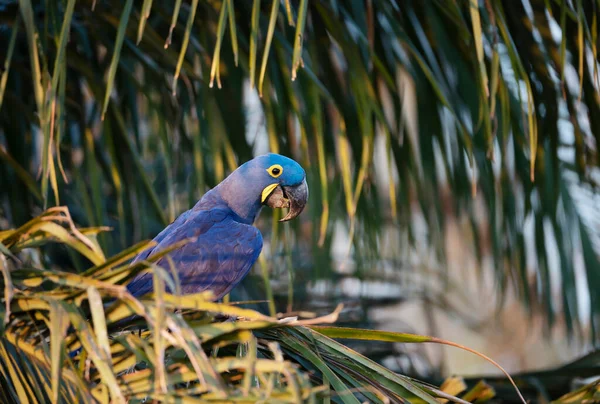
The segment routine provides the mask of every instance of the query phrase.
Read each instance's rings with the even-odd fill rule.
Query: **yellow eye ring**
[[[267,172],[274,178],[278,178],[283,172],[283,168],[282,166],[278,164],[274,164],[267,169]]]

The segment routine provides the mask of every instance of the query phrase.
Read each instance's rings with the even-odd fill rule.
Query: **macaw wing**
[[[151,254],[157,251],[157,247],[166,237],[170,235],[183,225],[190,217],[196,213],[195,211],[189,210],[180,215],[172,222],[159,233],[153,240],[156,244],[154,247],[146,249],[136,256],[132,262],[132,264],[138,261],[147,259]],[[212,221],[208,220],[205,222],[209,223]],[[203,214],[208,211],[202,211]]]
[[[195,237],[195,241],[190,242],[168,254],[172,261],[177,272],[183,294],[196,293],[212,289],[217,299],[228,293],[231,289],[245,277],[258,257],[262,248],[262,237],[259,231],[255,227],[235,221],[228,212],[218,209],[209,210],[193,212],[185,221],[181,221],[162,237],[158,244],[151,252],[157,252],[183,239]],[[151,292],[153,288],[153,279],[151,273],[145,273],[132,281],[127,287],[133,295],[138,296]],[[158,265],[170,271],[169,259],[164,257],[156,261]]]

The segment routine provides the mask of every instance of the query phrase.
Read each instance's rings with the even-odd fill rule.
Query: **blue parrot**
[[[292,159],[276,154],[266,154],[255,158],[243,164],[220,183],[204,195],[193,208],[185,212],[155,237],[156,245],[140,253],[132,263],[147,259],[151,255],[187,238],[196,239],[168,253],[179,277],[182,295],[212,290],[216,301],[225,295],[245,277],[257,259],[262,249],[263,241],[261,233],[253,224],[264,205],[274,208],[289,208],[288,214],[280,221],[288,221],[298,216],[305,207],[308,197],[308,188],[304,169]],[[136,276],[127,286],[130,293],[137,297],[153,291],[153,276],[147,272]],[[164,268],[169,268],[169,261],[165,256],[155,262]]]

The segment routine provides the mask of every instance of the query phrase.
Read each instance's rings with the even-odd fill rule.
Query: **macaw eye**
[[[268,168],[267,171],[273,178],[277,178],[278,177],[283,173],[283,169],[281,165],[277,164],[275,164]]]

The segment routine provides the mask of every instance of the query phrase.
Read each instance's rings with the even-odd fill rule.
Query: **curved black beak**
[[[277,186],[265,201],[266,205],[273,208],[289,208],[287,215],[279,220],[282,222],[291,220],[298,216],[303,210],[307,202],[309,193],[307,184],[305,178],[300,184],[293,186]]]

